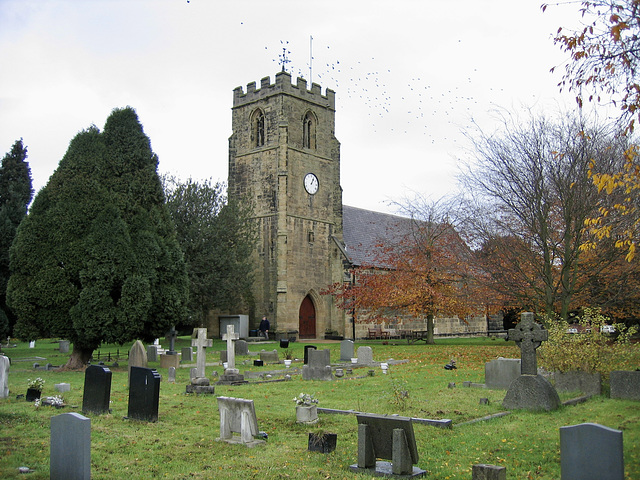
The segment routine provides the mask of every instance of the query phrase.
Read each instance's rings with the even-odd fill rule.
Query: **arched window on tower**
[[[315,145],[316,143],[315,139],[316,133],[316,121],[315,117],[312,112],[307,112],[303,120],[303,148],[315,149]]]
[[[254,147],[259,147],[264,146],[265,142],[265,116],[261,109],[257,109],[252,115],[252,122],[251,120],[252,130],[251,134],[252,138],[252,143]]]

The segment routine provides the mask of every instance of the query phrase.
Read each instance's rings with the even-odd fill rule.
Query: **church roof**
[[[376,245],[400,238],[402,231],[407,232],[411,220],[407,218],[343,205],[343,236],[346,252],[351,263],[356,266],[365,264],[376,265]]]

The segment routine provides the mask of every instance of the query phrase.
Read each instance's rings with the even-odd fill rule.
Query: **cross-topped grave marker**
[[[207,338],[207,328],[196,328],[194,330],[196,334],[196,338],[192,340],[192,346],[197,347],[197,352],[196,377],[205,377],[206,357],[205,348],[212,347],[212,340]]]
[[[523,312],[521,315],[521,320],[515,328],[508,330],[508,339],[515,341],[521,352],[521,375],[537,375],[537,362],[536,349],[540,346],[542,341],[548,340],[548,331],[538,324],[534,323],[534,314],[531,312]]]
[[[231,324],[227,326],[227,332],[223,335],[222,339],[227,342],[227,358],[228,370],[235,370],[235,349],[234,342],[239,339],[239,333],[234,332],[234,326]]]

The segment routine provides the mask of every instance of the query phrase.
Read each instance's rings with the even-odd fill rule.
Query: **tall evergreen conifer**
[[[18,226],[27,213],[27,207],[31,201],[33,196],[31,172],[27,160],[27,150],[21,139],[15,142],[10,152],[5,155],[0,166],[0,338],[3,338],[10,333],[15,321],[15,316],[6,304],[6,290],[10,274],[9,267],[9,251],[17,230]]]
[[[166,209],[161,183],[157,173],[158,160],[134,110],[128,107],[114,110],[108,119],[102,132],[92,127],[78,134],[71,142],[67,152],[47,184],[37,195],[29,214],[20,227],[11,252],[11,276],[7,297],[18,318],[15,334],[24,339],[57,336],[73,341],[73,352],[67,366],[78,369],[88,362],[92,353],[102,342],[119,344],[136,339],[151,341],[164,333],[183,318],[188,294],[188,283],[183,259],[172,222]]]

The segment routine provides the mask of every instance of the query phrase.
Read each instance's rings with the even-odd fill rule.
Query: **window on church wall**
[[[265,142],[265,117],[263,112],[259,108],[252,114],[251,129],[252,127],[251,135],[252,147],[259,147],[264,146]]]
[[[303,148],[315,149],[316,123],[315,117],[311,112],[307,112],[304,118],[303,123]]]

